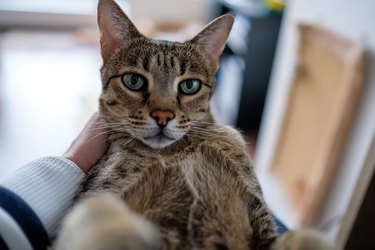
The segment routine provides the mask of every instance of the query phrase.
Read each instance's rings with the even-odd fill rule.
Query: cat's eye
[[[189,95],[197,93],[200,89],[201,87],[201,83],[199,80],[193,79],[189,79],[180,83],[179,88],[182,93],[185,94]]]
[[[125,86],[131,90],[135,90],[136,91],[142,89],[142,88],[145,84],[146,81],[143,76],[133,73],[127,73],[122,76],[122,81]]]

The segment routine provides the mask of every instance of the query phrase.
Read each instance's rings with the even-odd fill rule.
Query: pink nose
[[[165,127],[169,121],[175,118],[175,114],[173,112],[169,111],[159,110],[155,110],[150,113],[150,116],[154,118],[160,127]]]

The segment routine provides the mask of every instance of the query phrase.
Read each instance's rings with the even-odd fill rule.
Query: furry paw
[[[132,211],[121,200],[109,195],[98,195],[98,196],[85,199],[79,202],[64,220],[62,230],[56,242],[54,249],[59,250],[71,250],[69,249],[82,250],[86,249],[95,250],[118,249],[139,250],[137,249],[150,250],[158,249],[158,236],[154,228],[149,222]]]
[[[320,233],[316,231],[310,230],[303,230],[299,231],[294,231],[288,232],[279,236],[272,245],[270,249],[273,250],[335,250],[337,249],[333,243],[331,242]]]

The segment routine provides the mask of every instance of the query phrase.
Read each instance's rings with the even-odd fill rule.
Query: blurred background
[[[375,29],[374,0],[317,0],[313,1],[289,0],[116,0],[144,34],[151,37],[183,41],[190,38],[212,19],[224,13],[234,13],[236,19],[221,60],[216,91],[212,103],[219,121],[240,129],[249,144],[249,153],[254,157],[255,165],[268,203],[275,214],[290,228],[309,227],[319,229],[338,242],[342,249],[375,249],[374,243],[366,236],[375,227],[372,194],[375,189],[373,178],[375,162]],[[96,24],[96,0],[0,0],[0,180],[10,175],[15,169],[32,160],[41,156],[62,154],[93,112],[97,110],[97,101],[101,88],[99,72],[101,64],[98,31]]]

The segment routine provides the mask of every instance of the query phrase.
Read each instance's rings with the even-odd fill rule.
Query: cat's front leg
[[[219,135],[216,141],[221,143],[216,145],[211,145],[211,148],[216,148],[219,150],[218,155],[222,158],[221,162],[228,171],[228,175],[235,176],[236,181],[240,190],[239,190],[247,209],[248,219],[252,233],[249,235],[250,249],[253,250],[268,250],[276,238],[277,237],[276,226],[273,217],[266,204],[263,197],[259,182],[254,171],[251,159],[247,152],[246,144],[238,131],[225,126],[221,126]]]
[[[147,220],[140,215],[129,209],[124,202],[116,196],[108,194],[96,194],[94,196],[82,199],[74,206],[72,210],[63,221],[62,229],[52,248],[55,250],[88,250],[122,249],[133,250],[155,250],[159,249],[159,234],[157,229]]]
[[[237,163],[239,173],[240,181],[243,186],[243,193],[244,201],[246,205],[247,209],[248,218],[252,232],[250,241],[251,249],[258,250],[269,249],[271,245],[277,237],[276,226],[272,215],[263,197],[259,182],[258,181],[252,168],[252,162],[247,158],[246,153],[242,156],[244,157],[239,157]]]
[[[271,245],[277,237],[276,226],[273,218],[263,198],[260,193],[250,193],[250,191],[247,195],[247,201],[248,216],[249,222],[253,232],[251,239],[251,249],[260,250],[265,250],[269,249]]]
[[[280,235],[276,231],[276,227],[274,219],[267,206],[262,195],[261,189],[251,166],[250,162],[246,163],[246,157],[242,157],[238,163],[241,181],[244,185],[245,193],[244,198],[247,206],[249,223],[253,231],[250,241],[251,250],[323,250],[334,250],[336,249],[335,245],[318,232],[313,230],[305,230],[289,231]]]
[[[233,175],[240,189],[239,191],[246,206],[247,210],[248,219],[252,233],[249,235],[250,249],[255,250],[269,249],[270,246],[277,237],[276,226],[272,216],[264,200],[258,179],[255,174],[250,156],[247,153],[247,149],[246,144],[241,135],[238,131],[230,127],[222,125],[217,125],[211,129],[217,131],[216,136],[205,148],[217,153],[207,152],[205,153],[211,158],[216,158],[211,155],[216,155],[220,162],[228,172],[229,177]]]

